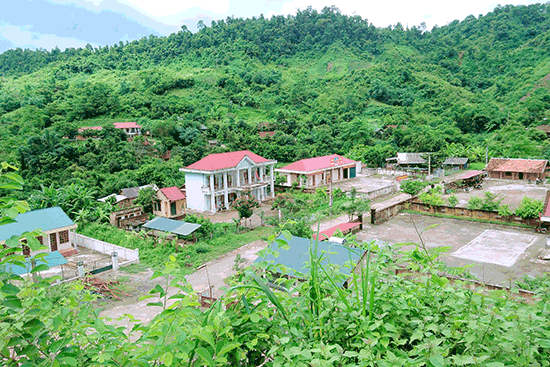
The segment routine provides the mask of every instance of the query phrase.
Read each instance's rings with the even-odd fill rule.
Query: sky
[[[406,27],[418,26],[424,22],[429,30],[435,25],[443,26],[456,19],[461,20],[470,15],[478,16],[489,12],[499,4],[527,5],[538,2],[530,0],[521,0],[510,2],[496,2],[492,0],[467,0],[457,1],[427,0],[389,0],[385,1],[329,0],[204,0],[198,1],[178,0],[0,0],[3,4],[0,8],[0,53],[15,48],[45,49],[50,50],[58,46],[62,51],[68,47],[83,47],[88,43],[94,46],[112,45],[121,41],[129,41],[153,34],[159,36],[168,35],[178,31],[184,23],[194,33],[197,29],[197,21],[202,20],[208,27],[212,20],[224,19],[230,16],[248,18],[262,14],[266,16],[296,14],[297,9],[306,9],[309,5],[318,10],[326,6],[336,5],[344,14],[360,16],[378,27],[385,27],[399,23]]]

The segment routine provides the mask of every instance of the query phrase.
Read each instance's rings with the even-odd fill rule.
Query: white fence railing
[[[74,241],[75,244],[86,248],[109,255],[116,251],[120,259],[124,259],[130,262],[139,262],[139,250],[137,249],[133,250],[109,243],[88,237],[77,233],[75,236]]]

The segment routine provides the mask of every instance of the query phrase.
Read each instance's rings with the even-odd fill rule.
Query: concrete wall
[[[371,200],[379,197],[397,192],[399,189],[398,185],[391,185],[382,188],[366,192],[359,192],[358,195],[363,198],[366,199]]]
[[[391,199],[384,203],[376,204],[371,207],[371,224],[379,224],[387,220],[396,215],[408,205],[412,199],[411,195],[405,194],[400,195]]]
[[[139,262],[139,250],[137,249],[133,250],[88,237],[77,233],[74,239],[74,243],[79,246],[91,249],[95,251],[109,255],[110,256],[115,250],[118,254],[118,257],[125,260]]]
[[[187,201],[187,207],[194,210],[201,211],[210,210],[210,207],[206,206],[205,194],[203,194],[202,189],[203,186],[208,186],[209,184],[205,179],[205,175],[194,173],[190,173],[186,172],[185,175],[185,181]]]
[[[507,217],[498,215],[498,212],[481,210],[472,210],[465,208],[460,208],[456,207],[454,208],[446,206],[430,206],[432,205],[416,202],[411,202],[408,209],[414,211],[429,213],[434,213],[479,219],[512,223],[524,224],[534,226],[540,225],[540,220],[537,218],[528,220],[515,216],[511,216]]]

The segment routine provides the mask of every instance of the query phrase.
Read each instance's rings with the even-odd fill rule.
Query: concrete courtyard
[[[392,244],[412,242],[421,243],[414,227],[413,220],[420,232],[432,225],[436,226],[428,229],[421,235],[428,248],[447,246],[451,247],[450,251],[444,254],[440,260],[453,267],[460,267],[471,265],[470,272],[483,282],[504,285],[509,285],[511,280],[522,278],[529,275],[533,276],[550,271],[550,262],[541,260],[536,257],[544,250],[547,240],[545,235],[535,233],[532,229],[525,229],[516,227],[418,215],[414,214],[400,213],[399,215],[380,225],[374,225],[366,224],[363,230],[356,235],[359,241],[368,241],[373,239]],[[408,246],[409,250],[414,247]]]

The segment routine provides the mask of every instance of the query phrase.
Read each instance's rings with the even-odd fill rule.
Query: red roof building
[[[264,138],[268,136],[271,137],[275,135],[275,131],[266,131],[264,132],[259,132],[259,136],[262,138]]]
[[[102,130],[102,126],[92,126],[88,127],[80,127],[78,130],[79,133],[83,132],[87,130],[93,130],[100,131]]]
[[[521,180],[529,180],[544,179],[546,176],[546,172],[548,164],[548,160],[524,159],[498,158],[491,158],[486,168],[489,178]]]
[[[184,214],[185,209],[186,205],[186,197],[184,193],[176,186],[171,187],[163,188],[157,191],[155,200],[153,202],[153,213],[154,215],[167,218],[178,217]]]
[[[274,166],[277,161],[267,159],[247,150],[232,152],[212,154],[184,168],[180,168],[180,171],[185,172],[185,187],[187,195],[187,208],[201,212],[208,211],[214,213],[220,210],[229,210],[236,199],[241,196],[245,195],[254,197],[260,203],[267,198],[274,196]]]
[[[361,163],[336,154],[326,156],[304,159],[275,170],[280,174],[286,177],[286,181],[282,186],[288,186],[297,185],[293,182],[298,182],[298,187],[313,188],[326,185],[330,183],[356,177],[357,173],[361,172]]]
[[[186,167],[185,170],[204,171],[215,171],[237,167],[246,156],[255,164],[271,162],[271,161],[254,153],[247,150],[241,151],[212,154]]]
[[[141,135],[141,130],[142,126],[139,125],[135,122],[119,122],[114,124],[115,129],[120,129],[124,131],[129,138],[132,138],[137,135]]]

